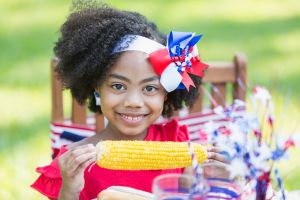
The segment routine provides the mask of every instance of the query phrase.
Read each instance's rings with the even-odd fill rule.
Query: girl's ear
[[[95,98],[96,102],[96,106],[100,106],[101,105],[101,101],[100,97],[99,88],[95,88],[94,93]]]
[[[100,87],[96,87],[98,88],[94,88],[94,92],[97,92],[100,96]]]
[[[96,90],[95,89],[94,94],[97,107],[98,106],[102,105],[101,104],[101,101],[99,92]]]
[[[165,93],[164,100],[165,101],[168,99],[167,94],[169,93]]]

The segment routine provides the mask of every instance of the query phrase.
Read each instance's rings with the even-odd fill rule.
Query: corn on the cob
[[[168,142],[146,141],[102,141],[97,144],[97,164],[101,167],[109,169],[130,170],[147,170],[170,169],[187,167],[192,165],[192,161],[189,153],[188,142]],[[202,163],[207,157],[206,149],[202,145],[193,143],[193,147],[195,155],[199,163]]]

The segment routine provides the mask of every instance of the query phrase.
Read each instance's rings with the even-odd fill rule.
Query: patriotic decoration
[[[271,187],[271,175],[273,172],[281,193],[281,198],[285,200],[285,191],[283,187],[282,181],[279,175],[279,171],[276,167],[275,163],[287,157],[287,152],[290,148],[295,146],[299,141],[299,136],[296,138],[296,134],[285,137],[276,135],[274,129],[274,119],[272,98],[270,94],[265,88],[257,86],[253,90],[253,94],[249,97],[252,101],[253,112],[249,109],[250,105],[240,101],[236,102],[231,106],[223,109],[222,114],[218,108],[218,114],[220,118],[224,123],[220,126],[219,121],[211,121],[202,125],[201,130],[198,134],[199,141],[204,144],[212,144],[221,148],[224,155],[226,155],[230,163],[226,168],[230,172],[228,181],[236,179],[243,179],[247,184],[243,185],[244,190],[238,199],[267,199],[267,192]],[[236,113],[241,105],[244,109],[247,105],[247,110],[243,109],[243,113],[240,115]],[[222,196],[225,191],[218,190]],[[213,192],[212,187],[210,192]]]
[[[203,35],[195,35],[194,33],[182,32],[176,32],[172,31],[168,37],[168,42],[167,47],[153,52],[149,56],[149,60],[153,67],[155,71],[160,77],[160,81],[163,86],[168,93],[176,89],[185,89],[189,90],[190,86],[195,87],[195,86],[189,74],[192,74],[201,77],[203,76],[203,71],[209,66],[201,62],[199,56],[196,44],[200,39]]]
[[[208,133],[212,132],[214,128],[225,131],[225,127],[227,126],[228,122],[230,122],[231,118],[227,116],[228,115],[224,112],[219,112],[220,108],[223,110],[224,109],[220,107],[217,107],[211,111],[204,113],[197,113],[189,114],[185,116],[179,117],[178,121],[180,125],[187,125],[188,127],[190,140],[193,142],[204,144],[208,144],[208,142],[212,140],[211,138],[213,136],[209,134]],[[234,112],[233,112],[231,117],[236,118],[242,118],[245,113],[245,109],[246,109],[244,105],[239,105],[235,107],[234,108]]]
[[[140,51],[145,53],[149,55],[149,60],[158,76],[160,76],[160,81],[162,85],[166,90],[168,92],[174,91],[176,89],[185,89],[189,90],[190,86],[195,87],[195,86],[189,74],[195,75],[202,78],[204,72],[203,71],[209,66],[201,62],[199,56],[196,44],[200,39],[203,35],[195,35],[195,33],[183,32],[179,32],[171,31],[168,37],[168,42],[167,47],[155,41],[145,37],[137,35],[127,35],[123,36],[113,49],[112,54],[114,54],[126,51]]]

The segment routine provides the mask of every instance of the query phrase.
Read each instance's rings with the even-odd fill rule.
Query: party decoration
[[[222,109],[226,119],[226,123],[221,126],[213,123],[208,123],[206,127],[199,134],[199,139],[202,144],[213,144],[220,147],[226,155],[230,163],[226,168],[230,173],[230,180],[238,177],[242,178],[248,182],[248,187],[244,187],[252,191],[244,191],[244,194],[248,194],[247,198],[244,195],[243,199],[265,199],[266,197],[268,188],[270,188],[271,174],[274,173],[275,179],[278,183],[278,187],[281,192],[281,198],[285,200],[285,192],[281,178],[279,175],[279,171],[275,166],[276,162],[287,157],[287,151],[299,142],[299,138],[295,135],[291,135],[285,138],[283,135],[276,135],[274,128],[274,107],[271,95],[267,89],[263,87],[258,86],[253,89],[253,94],[250,95],[253,111],[250,110],[250,103],[248,104],[239,100],[234,102],[232,106]],[[236,117],[236,113],[242,104],[245,108],[245,113]],[[222,114],[218,108],[219,115]]]
[[[161,83],[166,90],[170,92],[176,89],[185,89],[189,90],[191,87],[195,87],[194,83],[190,76],[192,74],[199,77],[203,77],[204,71],[208,66],[208,65],[201,62],[199,56],[196,44],[200,39],[203,35],[195,35],[194,33],[184,32],[176,32],[172,31],[168,37],[168,42],[167,47],[153,52],[149,56],[149,60],[153,67],[155,71],[161,78]]]

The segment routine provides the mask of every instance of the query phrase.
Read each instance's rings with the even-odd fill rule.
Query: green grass
[[[279,134],[289,134],[296,128],[299,132],[300,106],[298,102],[300,98],[300,66],[299,54],[300,50],[300,4],[297,0],[277,1],[270,0],[266,1],[250,0],[241,1],[235,0],[222,1],[218,0],[204,1],[193,0],[181,1],[177,0],[166,1],[111,0],[106,2],[118,8],[131,10],[140,12],[155,22],[167,34],[170,30],[191,31],[205,34],[198,45],[204,61],[219,60],[231,60],[234,52],[245,52],[248,58],[248,72],[249,82],[252,86],[256,84],[265,85],[271,89],[280,116],[277,121],[284,129]],[[0,199],[42,199],[40,195],[28,187],[38,175],[33,171],[36,166],[47,164],[50,160],[49,132],[50,104],[50,79],[49,60],[53,54],[52,51],[53,45],[59,34],[59,28],[69,13],[70,1],[66,0],[13,0],[0,0],[1,4],[0,9],[0,101]],[[281,174],[286,179],[284,183],[287,189],[300,189],[300,173],[297,169],[300,163],[296,156],[300,153],[299,147],[292,152],[290,160],[280,164]],[[292,93],[290,103],[287,108],[282,109],[282,105],[289,89]]]

